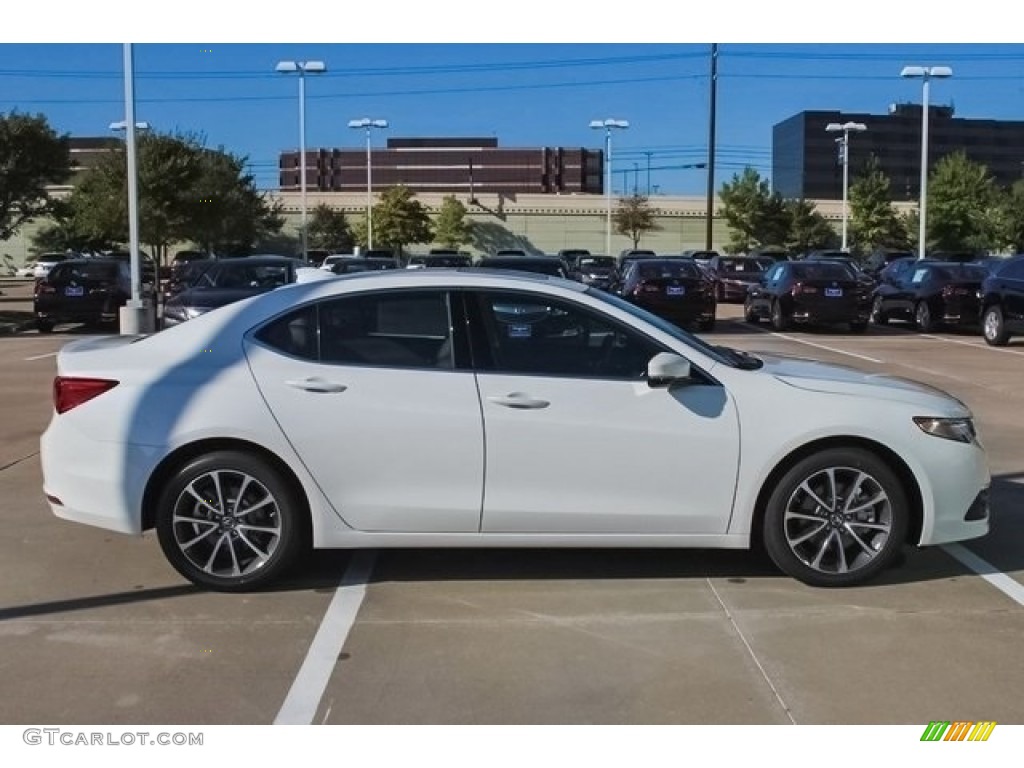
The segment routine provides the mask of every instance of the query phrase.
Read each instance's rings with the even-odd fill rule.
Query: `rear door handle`
[[[311,392],[322,393],[337,393],[344,392],[348,387],[342,384],[317,377],[308,377],[310,378],[287,380],[285,383],[289,386]]]
[[[517,409],[540,409],[548,407],[550,403],[549,401],[532,398],[522,393],[511,393],[505,396],[489,396],[487,399],[491,402],[506,407]]]

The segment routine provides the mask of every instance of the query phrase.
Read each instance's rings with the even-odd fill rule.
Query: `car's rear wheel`
[[[774,330],[779,331],[784,331],[789,329],[789,321],[784,312],[780,301],[776,299],[772,302],[771,313],[771,323]]]
[[[849,323],[850,330],[854,333],[865,333],[869,324],[865,321],[854,321]]]
[[[812,586],[831,587],[850,586],[869,580],[890,564],[901,552],[907,532],[910,514],[906,494],[899,480],[889,466],[875,454],[859,448],[833,448],[816,453],[800,461],[781,478],[769,497],[764,518],[764,545],[771,559],[785,573]]]
[[[883,301],[881,296],[876,296],[872,305],[871,320],[875,325],[884,326],[888,324],[889,320],[888,314],[883,310]]]
[[[280,577],[295,561],[303,545],[302,508],[290,486],[273,466],[257,456],[237,451],[219,451],[194,459],[182,467],[166,485],[158,503],[156,526],[161,547],[170,564],[184,576],[199,586],[218,591],[243,591],[263,586]]]
[[[915,308],[915,325],[918,331],[925,333],[930,333],[934,331],[936,324],[933,320],[929,305],[926,301],[919,301]]]
[[[36,322],[36,326],[37,330],[41,333],[52,333],[54,329],[54,324],[51,320],[37,319]]]
[[[761,319],[759,315],[754,310],[749,302],[745,302],[744,315],[746,322],[752,324],[759,324]]]
[[[703,319],[698,321],[697,326],[698,330],[702,332],[709,332],[713,330],[715,326],[716,320],[713,316],[712,318]]]
[[[1001,308],[997,305],[992,305],[985,310],[982,321],[983,336],[988,344],[994,346],[1004,346],[1009,342],[1010,335],[1007,331],[1003,314]]]

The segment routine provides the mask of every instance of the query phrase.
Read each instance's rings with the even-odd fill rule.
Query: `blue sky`
[[[704,194],[705,170],[680,168],[707,160],[710,39],[749,40],[719,44],[716,188],[748,164],[769,177],[772,125],[800,111],[818,109],[884,113],[892,101],[920,102],[922,83],[897,76],[906,64],[951,65],[955,77],[933,83],[931,103],[953,104],[959,117],[1024,120],[1024,44],[936,43],[929,40],[957,40],[967,19],[947,27],[918,29],[910,19],[887,26],[883,38],[864,17],[896,6],[866,2],[848,31],[855,39],[889,38],[885,43],[852,43],[835,34],[840,5],[819,4],[802,40],[788,30],[771,42],[780,22],[799,12],[795,3],[772,3],[776,13],[758,29],[757,6],[731,5],[736,17],[695,17],[673,41],[662,39],[667,27],[684,23],[655,13],[656,3],[634,3],[635,15],[595,22],[603,6],[571,2],[555,11],[532,1],[506,7],[454,2],[435,4],[433,17],[416,17],[402,2],[339,14],[337,4],[302,3],[306,20],[263,19],[248,27],[189,0],[174,4],[158,27],[122,15],[110,30],[94,28],[106,7],[119,14],[126,4],[89,2],[91,24],[75,25],[76,3],[23,13],[0,36],[0,111],[43,112],[56,130],[74,135],[107,135],[110,122],[124,119],[122,45],[110,37],[143,41],[135,44],[137,118],[162,131],[199,132],[208,143],[247,157],[260,187],[275,187],[278,152],[298,146],[298,85],[295,77],[273,72],[281,59],[324,60],[329,72],[307,78],[307,147],[364,147],[364,134],[347,128],[348,119],[366,117],[388,119],[390,128],[373,136],[378,146],[388,137],[495,136],[503,147],[602,147],[604,133],[588,128],[590,120],[611,117],[630,121],[630,129],[613,133],[614,187],[646,190],[648,163],[652,187],[666,194]],[[515,15],[484,43],[472,42],[473,33],[453,20],[472,16],[479,31],[481,9]],[[204,23],[194,24],[190,12],[203,13]]]

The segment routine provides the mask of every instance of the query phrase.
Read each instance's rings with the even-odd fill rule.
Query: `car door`
[[[305,466],[346,523],[363,531],[472,532],[479,531],[483,477],[483,434],[477,386],[472,371],[455,369],[449,296],[445,291],[432,289],[360,293],[331,299],[296,310],[248,337],[245,348],[251,370],[271,411]]]
[[[785,264],[777,263],[767,271],[762,279],[752,286],[748,293],[748,297],[751,309],[757,314],[765,316],[769,314],[774,295],[785,270]]]
[[[1024,258],[1020,258],[1006,265],[1000,270],[995,281],[1002,297],[1005,320],[1014,332],[1021,332],[1024,328]]]
[[[479,290],[469,296],[470,319],[486,438],[486,472],[482,531],[491,533],[602,534],[724,534],[732,508],[739,456],[739,433],[735,406],[721,385],[698,371],[692,385],[664,389],[650,388],[644,376],[649,359],[665,348],[638,331],[578,302],[530,293]]]

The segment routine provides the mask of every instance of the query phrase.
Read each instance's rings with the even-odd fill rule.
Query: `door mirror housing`
[[[691,376],[691,362],[678,354],[664,352],[656,355],[649,361],[647,369],[647,379],[650,387],[666,387],[674,383],[690,380]]]

